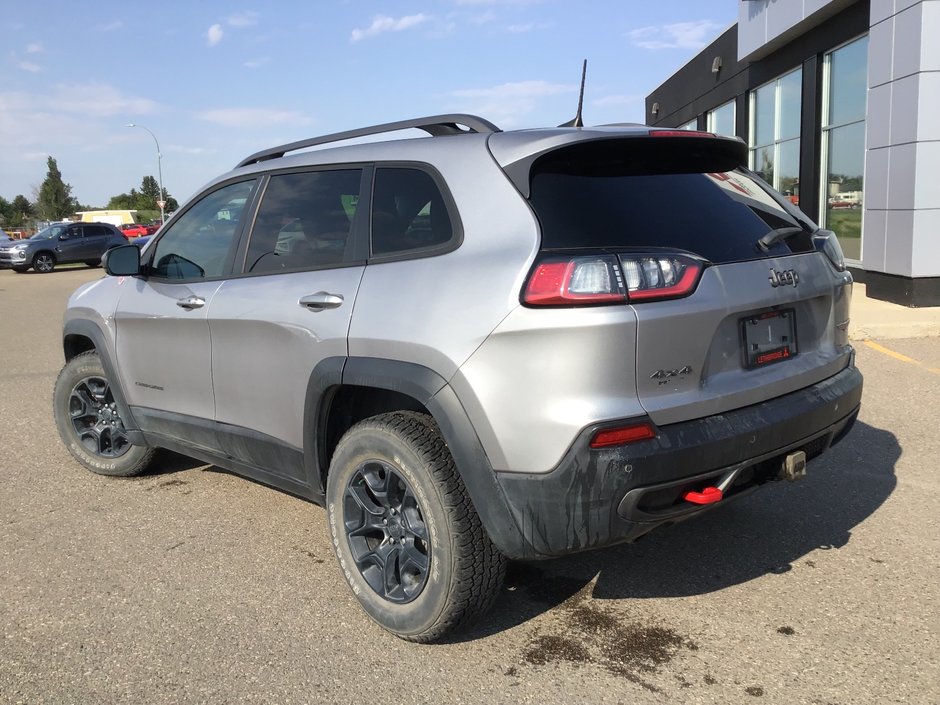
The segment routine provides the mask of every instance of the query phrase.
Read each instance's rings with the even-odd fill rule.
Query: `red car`
[[[131,224],[123,224],[119,226],[124,235],[129,238],[145,236],[153,233],[147,226],[140,224],[133,223]]]

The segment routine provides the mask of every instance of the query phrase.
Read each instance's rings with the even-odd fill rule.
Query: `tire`
[[[39,273],[48,273],[54,270],[56,263],[55,256],[48,252],[39,252],[34,257],[32,261],[32,268]]]
[[[100,259],[98,260],[89,260],[84,262],[84,264],[90,268],[95,268],[101,265]]]
[[[499,594],[507,563],[487,535],[435,422],[428,415],[411,412],[394,412],[367,418],[347,431],[334,452],[327,481],[326,501],[331,538],[341,571],[364,610],[379,625],[403,639],[416,642],[433,642],[486,612]]]
[[[13,271],[17,273],[25,273],[28,271],[29,267],[13,267]]]
[[[147,468],[155,451],[149,447],[132,445],[127,438],[110,386],[97,352],[89,351],[69,360],[59,374],[54,387],[53,406],[56,425],[61,439],[74,458],[92,472],[110,476],[131,476],[139,474]]]

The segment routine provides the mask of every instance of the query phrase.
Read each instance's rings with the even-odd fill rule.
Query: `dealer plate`
[[[795,313],[793,309],[769,311],[740,319],[744,351],[744,362],[748,370],[787,360],[797,355],[798,351]]]

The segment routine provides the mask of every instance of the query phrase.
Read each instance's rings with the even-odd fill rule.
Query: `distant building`
[[[114,209],[110,210],[80,211],[75,214],[79,217],[80,222],[103,222],[118,226],[137,222],[136,218],[137,210],[120,210]]]
[[[836,231],[856,279],[866,282],[868,296],[913,306],[940,306],[940,181],[936,177],[940,164],[940,3],[932,0],[740,0],[738,21],[646,98],[646,121],[651,125],[698,129],[740,136],[750,146],[750,166],[822,226]]]

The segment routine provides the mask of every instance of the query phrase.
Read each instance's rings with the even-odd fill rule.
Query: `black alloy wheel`
[[[427,582],[431,551],[428,529],[419,501],[411,486],[391,465],[380,460],[369,460],[358,466],[346,487],[344,501],[345,532],[352,556],[361,575],[376,594],[393,603],[408,603],[420,594]]]
[[[108,381],[100,377],[85,377],[73,387],[68,400],[68,411],[72,426],[81,444],[88,452],[103,458],[116,458],[125,454],[131,447]]]

